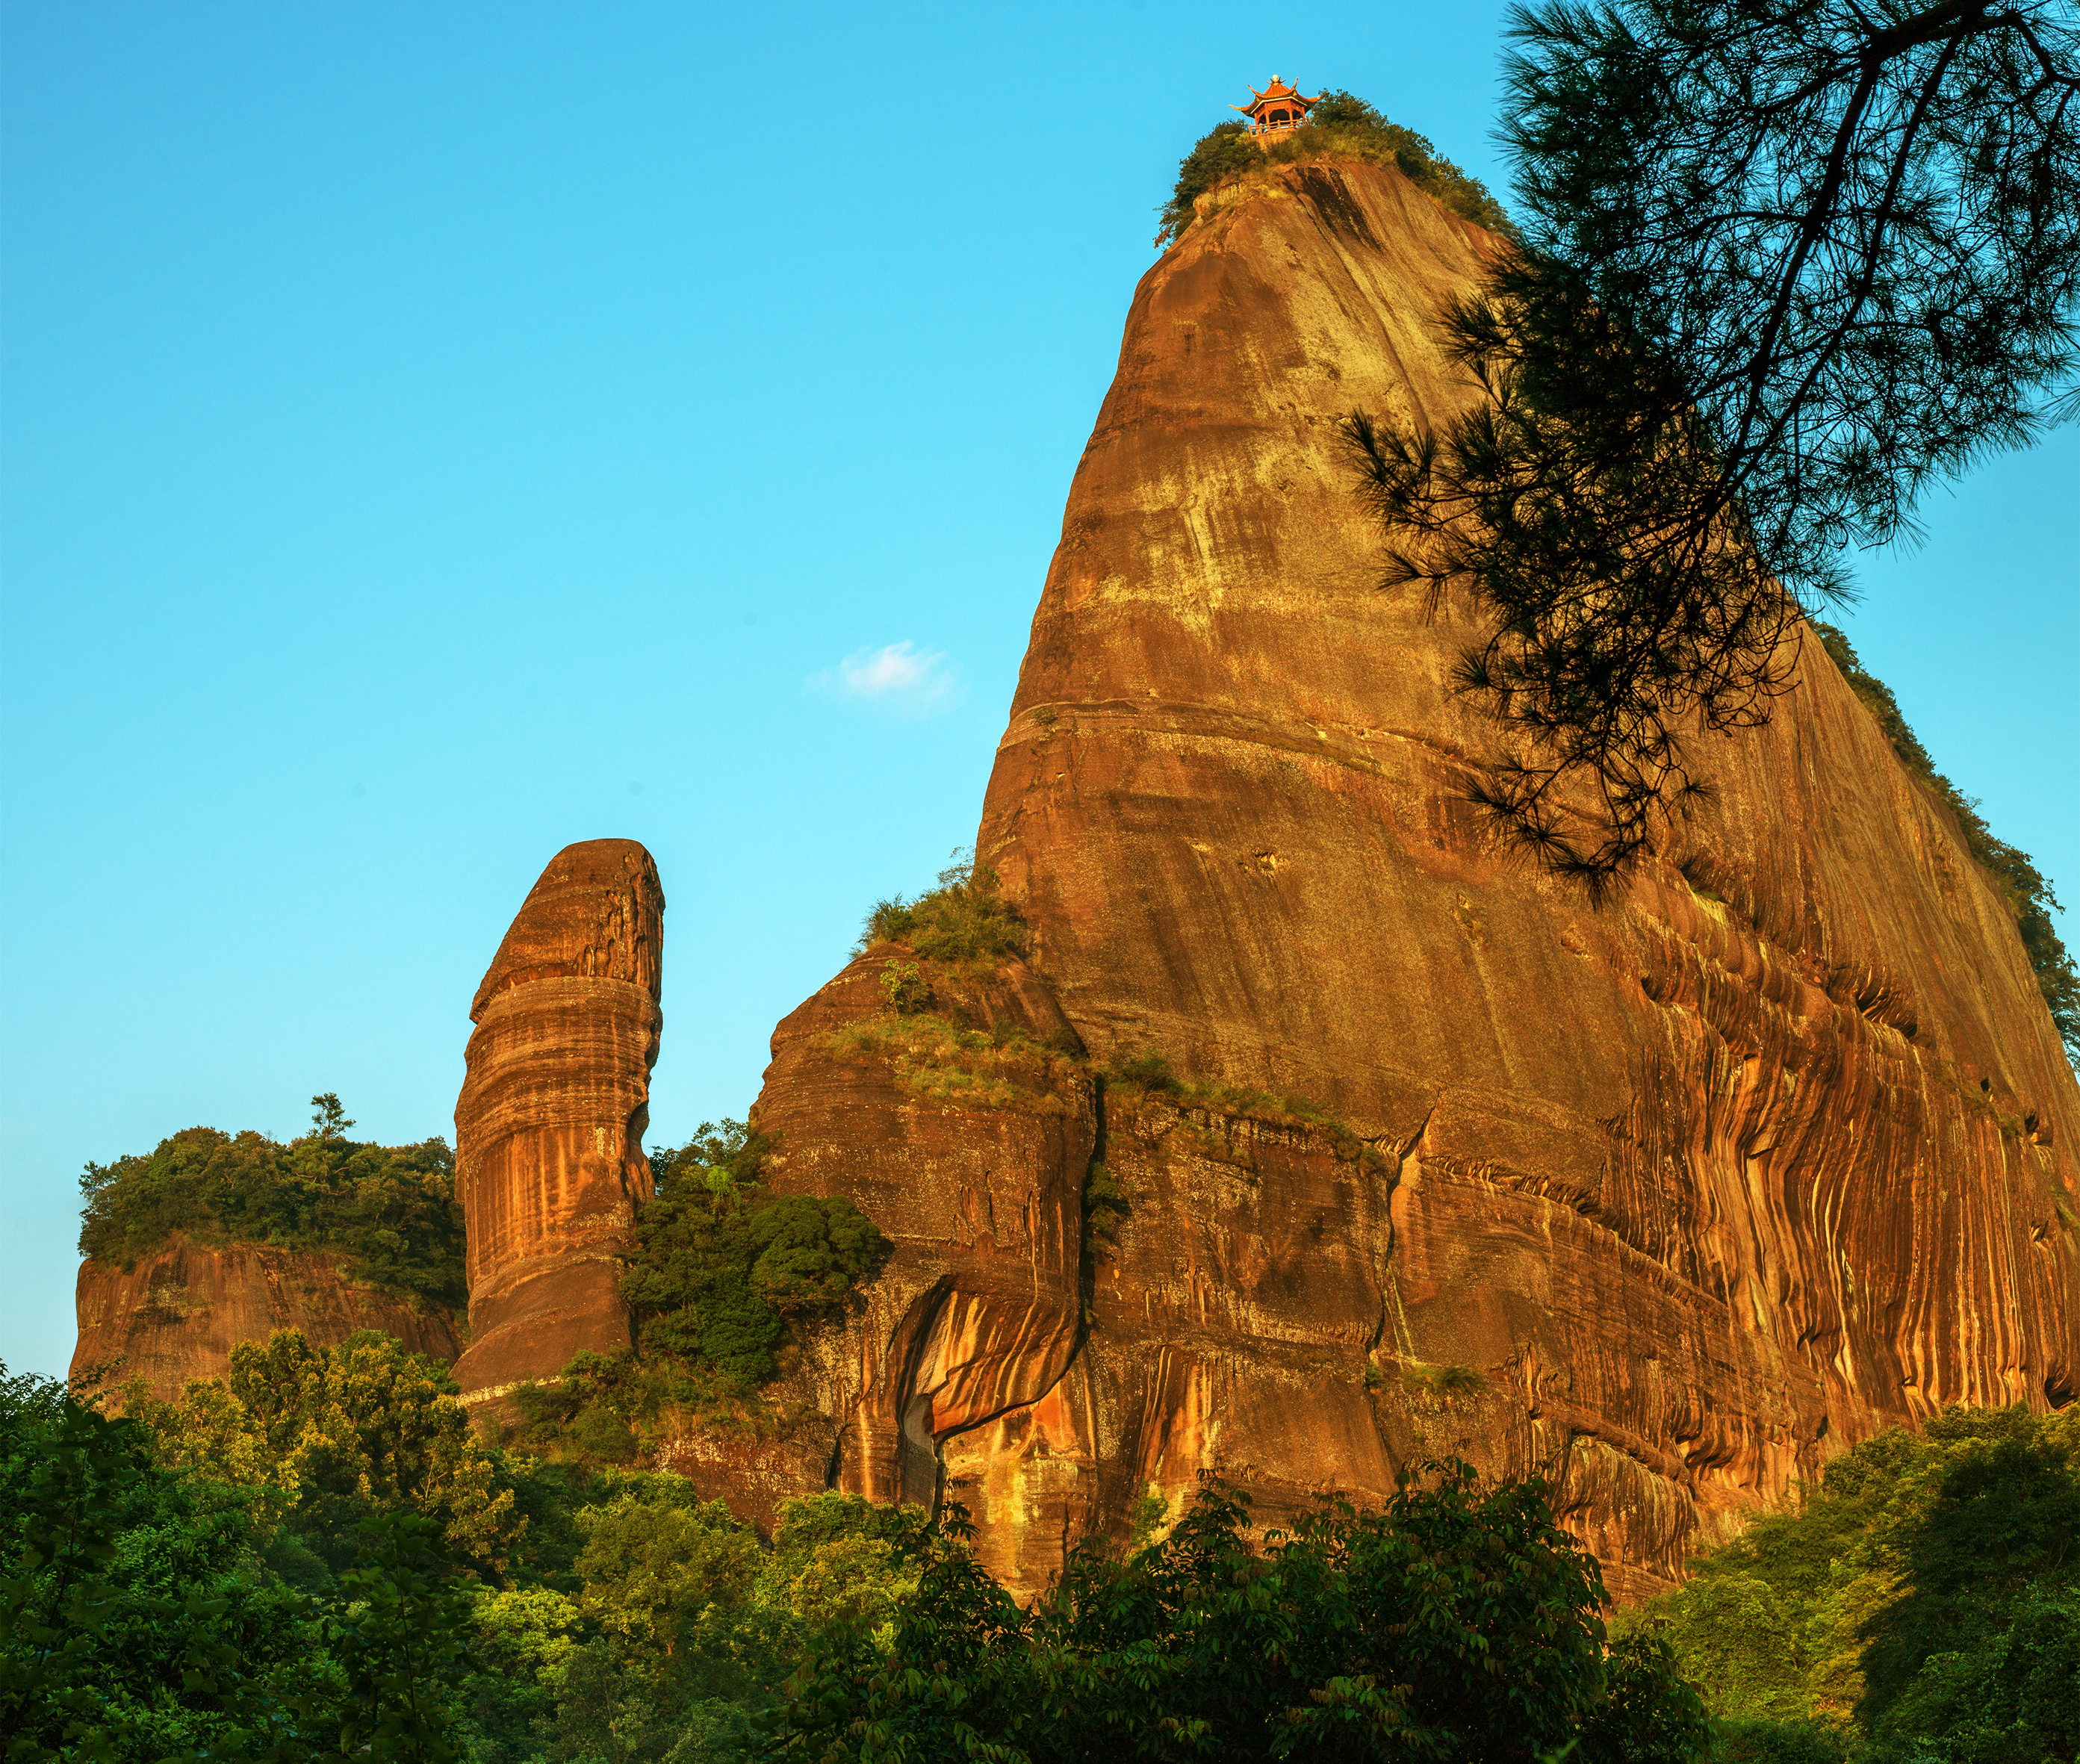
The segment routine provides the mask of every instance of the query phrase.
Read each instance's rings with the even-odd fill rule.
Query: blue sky
[[[0,1355],[18,1371],[60,1372],[72,1348],[77,1171],[197,1123],[292,1134],[322,1089],[384,1141],[450,1134],[472,989],[539,868],[568,840],[632,836],[656,855],[669,903],[654,1138],[676,1141],[755,1095],[772,1024],[838,967],[874,899],[922,885],[972,830],[1071,475],[1113,370],[1125,312],[1178,157],[1271,73],[1359,91],[1500,189],[1492,144],[1499,6],[1290,5],[817,7],[133,4],[12,0],[0,17]],[[2071,429],[1933,498],[1921,549],[1869,559],[1851,634],[1938,758],[2005,836],[2080,891],[2070,683],[2080,645],[2074,525],[2080,438]]]

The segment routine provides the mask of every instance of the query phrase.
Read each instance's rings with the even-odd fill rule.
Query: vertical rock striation
[[[459,1319],[446,1309],[353,1280],[326,1255],[244,1242],[212,1247],[175,1232],[169,1242],[128,1267],[92,1259],[82,1263],[77,1284],[78,1343],[70,1368],[73,1379],[94,1368],[115,1367],[115,1383],[141,1377],[157,1398],[177,1398],[187,1381],[225,1377],[232,1348],[242,1343],[266,1340],[275,1330],[298,1329],[313,1346],[330,1347],[361,1329],[377,1330],[396,1337],[408,1350],[447,1364],[459,1352]]]
[[[471,1340],[454,1369],[468,1402],[490,1402],[522,1380],[552,1376],[580,1350],[606,1351],[629,1344],[628,1313],[618,1293],[619,1268],[636,1207],[651,1192],[644,1149],[648,1079],[659,1047],[662,894],[651,857],[636,841],[602,839],[568,845],[546,867],[507,933],[473,1001],[466,1079],[458,1102],[456,1187],[467,1223]]]
[[[949,1489],[975,1511],[991,1565],[1029,1587],[1089,1527],[1120,1533],[1151,1490],[1176,1506],[1207,1468],[1253,1489],[1267,1519],[1332,1486],[1378,1496],[1403,1464],[1453,1449],[1499,1473],[1544,1472],[1621,1596],[1667,1585],[1691,1549],[1862,1436],[1949,1402],[2064,1403],[2080,1388],[2080,1227],[2074,1206],[2080,1099],[2003,901],[1814,643],[1767,730],[1696,745],[1713,796],[1604,909],[1498,849],[1466,801],[1496,736],[1448,683],[1475,613],[1377,589],[1380,548],[1339,446],[1338,419],[1354,408],[1436,424],[1468,396],[1432,332],[1441,303],[1469,290],[1492,242],[1388,169],[1317,161],[1281,167],[1218,193],[1136,291],[1116,378],[1080,466],[985,803],[978,848],[1032,928],[1029,962],[999,977],[1029,1024],[1063,1019],[1091,1058],[1082,1074],[990,1108],[917,1087],[913,1062],[835,1032],[873,1012],[870,953],[781,1025],[757,1119],[779,1138],[774,1185],[851,1196],[898,1245],[883,1284],[804,1376],[841,1429],[831,1474],[841,1485],[912,1499]],[[1083,1230],[1080,1195],[1093,1157],[1128,1191],[1130,1211],[1110,1246]],[[1153,1050],[1195,1087],[1104,1076]]]
[[[1081,1337],[1082,1186],[1096,1144],[1095,1085],[1072,1054],[1078,1044],[1045,987],[1018,962],[965,983],[941,976],[936,1008],[1020,1049],[1010,1056],[951,1046],[929,1026],[887,1020],[879,979],[885,963],[902,952],[885,944],[867,951],[778,1026],[757,1121],[777,1142],[768,1179],[784,1191],[850,1197],[892,1240],[892,1258],[846,1332],[821,1341],[800,1393],[841,1423],[832,1477],[845,1491],[929,1505],[938,1497],[941,1440],[1028,1409],[1059,1385]],[[992,1570],[1019,1584],[1045,1578],[1060,1548],[1004,1528],[983,1552]]]

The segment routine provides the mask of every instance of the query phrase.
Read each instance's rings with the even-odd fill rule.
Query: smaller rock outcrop
[[[473,1000],[467,1077],[456,1107],[457,1190],[467,1223],[471,1343],[455,1368],[466,1402],[482,1405],[526,1380],[554,1376],[577,1352],[627,1347],[629,1314],[619,1293],[619,1259],[627,1249],[635,1209],[652,1191],[643,1139],[648,1124],[648,1076],[659,1050],[663,895],[651,856],[635,840],[599,840],[568,845],[543,870],[510,929]]]
[[[115,1386],[140,1377],[161,1401],[178,1397],[187,1381],[224,1377],[233,1347],[284,1329],[300,1330],[313,1347],[331,1347],[363,1329],[393,1335],[411,1351],[446,1364],[460,1351],[459,1319],[447,1309],[354,1280],[339,1269],[337,1256],[247,1242],[212,1247],[176,1232],[162,1248],[138,1257],[129,1267],[89,1259],[80,1268],[77,1288],[78,1339],[70,1369],[74,1381],[100,1370]]]
[[[845,1330],[820,1335],[786,1393],[836,1420],[829,1479],[841,1491],[929,1506],[940,1497],[941,1442],[1038,1402],[1060,1383],[1082,1338],[1084,1188],[1097,1141],[1092,1084],[1075,1035],[1039,978],[1015,958],[981,974],[933,974],[933,1016],[890,1011],[886,978],[911,952],[886,942],[866,951],[778,1026],[756,1122],[776,1141],[767,1178],[778,1192],[851,1198],[889,1238],[891,1258]],[[1020,1586],[1043,1581],[1061,1552],[1009,1526],[984,1542],[981,1558],[994,1574]]]

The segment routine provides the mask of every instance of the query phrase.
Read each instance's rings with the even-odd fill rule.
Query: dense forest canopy
[[[453,1153],[440,1138],[396,1148],[352,1141],[337,1096],[316,1096],[312,1130],[286,1145],[252,1130],[233,1135],[203,1126],[177,1132],[146,1155],[123,1157],[107,1165],[89,1164],[79,1179],[83,1205],[79,1247],[82,1257],[128,1267],[181,1232],[207,1245],[250,1242],[338,1255],[357,1278],[405,1296],[459,1309],[465,1303],[463,1221],[455,1196]]]
[[[1802,1503],[1695,1562],[1688,1586],[1640,1611],[1612,1611],[1596,1563],[1555,1523],[1541,1483],[1488,1481],[1456,1463],[1420,1467],[1374,1511],[1328,1498],[1290,1527],[1265,1529],[1217,1481],[1182,1504],[1144,1499],[1130,1536],[1077,1541],[1055,1587],[1021,1606],[980,1568],[964,1518],[829,1494],[785,1502],[761,1533],[675,1475],[478,1442],[442,1372],[372,1334],[321,1351],[288,1332],[238,1350],[231,1375],[112,1421],[51,1383],[0,1376],[0,1740],[10,1759],[297,1761],[367,1757],[492,1764],[719,1764],[742,1758],[1033,1763],[1103,1758],[1729,1764],[2048,1764],[2080,1749],[2080,1410],[1948,1410],[1918,1435],[1895,1429],[1837,1458]]]
[[[2037,1764],[2080,1754],[2080,1406],[2050,1414],[1956,1407],[1931,1418],[1923,1433],[1888,1431],[1833,1460],[1797,1511],[1758,1518],[1742,1538],[1702,1558],[1684,1588],[1622,1619],[1624,1632],[1661,1637],[1727,1723],[1735,1758],[1840,1764]]]

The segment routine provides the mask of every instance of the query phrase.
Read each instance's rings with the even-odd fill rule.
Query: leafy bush
[[[742,1386],[753,1387],[771,1380],[778,1370],[775,1354],[791,1327],[806,1324],[833,1312],[857,1284],[873,1276],[887,1251],[882,1234],[849,1199],[773,1194],[757,1179],[766,1142],[740,1123],[724,1122],[664,1160],[657,1192],[637,1217],[638,1247],[623,1279],[621,1292],[635,1309],[643,1347],[710,1365]]]
[[[478,1447],[455,1385],[442,1367],[407,1352],[392,1336],[361,1330],[333,1348],[313,1348],[299,1330],[286,1330],[233,1348],[227,1380],[191,1381],[178,1402],[154,1401],[139,1381],[124,1391],[125,1407],[161,1464],[270,1496],[263,1501],[321,1561],[333,1565],[355,1552],[354,1527],[385,1511],[403,1507],[440,1523],[447,1549],[459,1561],[497,1569],[525,1525],[492,1460]]]
[[[1160,248],[1180,233],[1193,218],[1195,199],[1214,187],[1261,164],[1263,157],[1243,122],[1232,119],[1221,123],[1201,138],[1180,164],[1177,178],[1169,201],[1159,210],[1160,225],[1154,243]]]
[[[1625,1624],[1659,1635],[1727,1720],[1735,1758],[1792,1762],[1852,1758],[1877,1764],[1986,1764],[2073,1755],[2080,1746],[2080,1565],[2071,1544],[2080,1534],[2080,1408],[2049,1415],[1956,1406],[1932,1418],[1921,1436],[1893,1429],[1834,1460],[1800,1512],[1759,1518],[1743,1536],[1693,1563],[1689,1582]]]
[[[1306,125],[1259,147],[1242,122],[1222,123],[1200,140],[1181,163],[1171,198],[1160,210],[1160,224],[1155,242],[1160,247],[1179,237],[1193,220],[1197,197],[1260,166],[1318,157],[1344,157],[1393,165],[1449,212],[1508,237],[1514,233],[1502,207],[1480,182],[1439,155],[1428,137],[1387,119],[1376,107],[1347,92],[1331,91],[1310,109]]]
[[[884,964],[880,984],[889,1011],[897,1015],[918,1015],[928,1010],[933,999],[931,987],[917,963],[890,960]]]
[[[165,1140],[148,1156],[125,1156],[107,1166],[90,1163],[78,1180],[84,1205],[78,1248],[82,1257],[130,1267],[181,1231],[205,1245],[251,1242],[338,1255],[350,1263],[355,1277],[405,1297],[454,1309],[466,1304],[463,1222],[454,1192],[454,1156],[439,1138],[398,1148],[352,1142],[336,1095],[316,1096],[313,1131],[284,1146],[251,1130],[233,1136],[205,1126],[185,1129]]]
[[[1994,836],[1981,813],[1977,800],[1966,796],[1935,769],[1932,758],[1910,727],[1890,689],[1863,668],[1846,635],[1831,625],[1814,622],[1825,650],[1857,697],[1872,714],[1899,759],[1950,809],[1972,857],[1994,882],[2016,919],[2018,932],[2070,1061],[2080,1070],[2080,973],[2059,936],[2051,915],[2060,908],[2051,886],[2027,854]]]
[[[433,1527],[409,1512],[379,1515],[358,1528],[328,1597],[312,1598],[272,1570],[262,1557],[271,1522],[244,1491],[155,1463],[148,1430],[132,1419],[110,1420],[49,1381],[9,1377],[0,1367],[0,1742],[10,1760],[99,1759],[117,1764],[205,1758],[232,1764],[361,1755],[399,1760],[455,1760],[462,1607],[451,1586],[430,1569]]]
[[[1210,1486],[1168,1536],[1120,1562],[1088,1542],[1074,1550],[1053,1591],[1023,1609],[978,1566],[958,1508],[933,1540],[917,1587],[884,1638],[837,1637],[797,1679],[797,1695],[775,1716],[774,1749],[829,1760],[899,1756],[924,1764],[984,1755],[1050,1762],[1094,1758],[1534,1759],[1563,1748],[1587,1763],[1701,1759],[1711,1739],[1701,1706],[1660,1644],[1644,1638],[1606,1653],[1599,1611],[1605,1601],[1597,1565],[1554,1524],[1540,1484],[1483,1485],[1467,1465],[1437,1466],[1430,1487],[1408,1478],[1381,1513],[1333,1505],[1252,1547],[1243,1503]]]
[[[1000,898],[994,871],[974,861],[971,849],[957,848],[949,866],[939,873],[937,888],[909,900],[899,895],[878,903],[866,917],[856,954],[885,941],[904,944],[923,960],[970,970],[992,967],[1028,953],[1027,930],[1017,912]]]
[[[1130,1197],[1126,1187],[1102,1162],[1094,1159],[1087,1171],[1082,1194],[1085,1255],[1090,1255],[1099,1242],[1115,1242],[1121,1226],[1131,1213]]]
[[[1458,1364],[1436,1365],[1408,1364],[1402,1370],[1402,1386],[1408,1393],[1445,1402],[1477,1395],[1485,1388],[1486,1380],[1475,1368]]]

